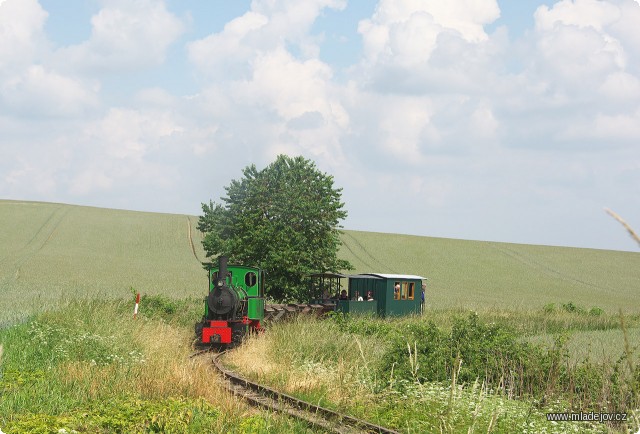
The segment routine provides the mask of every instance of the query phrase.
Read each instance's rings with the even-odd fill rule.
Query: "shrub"
[[[568,312],[573,313],[584,313],[585,311],[586,310],[582,307],[577,305],[570,301],[570,302],[567,303],[562,305],[563,309]]]
[[[594,316],[599,316],[603,315],[604,311],[604,310],[598,307],[592,307],[589,311],[589,315]]]
[[[515,331],[504,326],[493,324],[486,325],[480,322],[476,314],[471,314],[468,318],[454,320],[452,329],[448,334],[438,329],[433,323],[423,324],[414,323],[405,325],[394,338],[390,349],[385,356],[381,368],[385,372],[390,372],[393,367],[395,379],[426,381],[448,381],[452,376],[454,368],[459,382],[472,383],[478,380],[485,381],[488,385],[519,393],[539,387],[539,383],[533,378],[542,375],[544,368],[538,365],[543,360],[547,365],[553,361],[549,356],[546,361],[542,349],[525,342],[521,342]],[[412,350],[414,361],[410,361],[408,355]]]

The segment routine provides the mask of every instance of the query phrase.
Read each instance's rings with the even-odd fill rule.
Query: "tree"
[[[224,254],[233,262],[257,266],[267,271],[266,293],[277,300],[305,300],[308,296],[305,284],[306,276],[313,272],[353,269],[349,262],[337,258],[337,251],[340,245],[340,223],[347,215],[340,200],[342,190],[333,187],[333,177],[319,171],[313,162],[300,156],[293,158],[280,154],[275,161],[259,172],[254,165],[244,168],[242,180],[233,180],[225,189],[228,196],[220,198],[224,204],[216,203],[202,204],[203,214],[199,220],[198,229],[206,234],[202,244],[209,258]]]

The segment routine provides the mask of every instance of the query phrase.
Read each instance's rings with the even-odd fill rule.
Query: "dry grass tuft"
[[[247,338],[239,351],[233,351],[226,355],[225,362],[230,364],[246,375],[250,375],[257,379],[262,379],[271,375],[279,369],[278,365],[268,360],[264,357],[268,350],[270,345],[269,341],[264,339],[262,335],[252,335]]]
[[[70,393],[95,399],[108,399],[113,396],[124,395],[132,395],[150,399],[178,396],[189,398],[202,398],[218,408],[226,415],[244,415],[248,410],[243,402],[231,396],[222,385],[221,380],[211,367],[211,357],[206,355],[190,359],[190,337],[189,330],[176,328],[164,323],[137,321],[132,325],[131,338],[141,350],[143,360],[121,364],[98,365],[88,361],[64,363],[57,368],[57,375],[66,390]]]
[[[286,393],[318,400],[326,400],[340,406],[353,401],[354,395],[364,399],[372,394],[373,379],[367,368],[368,364],[364,354],[369,354],[381,345],[366,339],[362,342],[357,338],[339,333],[329,321],[317,321],[300,318],[291,322],[274,324],[266,334],[249,337],[239,349],[225,356],[225,363],[238,372],[252,379],[272,386]]]
[[[605,207],[605,211],[615,219],[622,224],[624,228],[628,231],[632,238],[640,245],[640,237],[628,223],[621,217],[618,214],[611,210]]]

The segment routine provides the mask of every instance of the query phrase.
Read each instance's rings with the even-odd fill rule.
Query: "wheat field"
[[[168,295],[173,298],[201,297],[206,289],[206,276],[201,263],[206,258],[201,245],[202,235],[196,230],[198,216],[127,211],[50,203],[0,200],[0,323],[12,322],[43,309],[54,308],[73,299],[94,297],[121,298],[129,295],[131,287],[143,293]],[[427,303],[432,308],[500,309],[537,310],[548,304],[573,302],[586,308],[597,306],[609,312],[638,312],[640,305],[640,253],[472,241],[345,230],[342,236],[343,245],[339,253],[342,258],[350,260],[358,272],[401,273],[422,275],[428,278]]]

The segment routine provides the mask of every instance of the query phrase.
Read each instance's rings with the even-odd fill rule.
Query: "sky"
[[[243,167],[253,164],[263,169],[281,153],[312,159],[320,170],[333,175],[348,212],[345,229],[477,240],[635,251],[639,248],[622,226],[603,211],[609,207],[640,231],[640,3],[635,0],[376,0],[252,0],[0,0],[0,198],[55,202],[133,210],[200,215],[202,202],[219,201],[232,179],[241,179]]]

